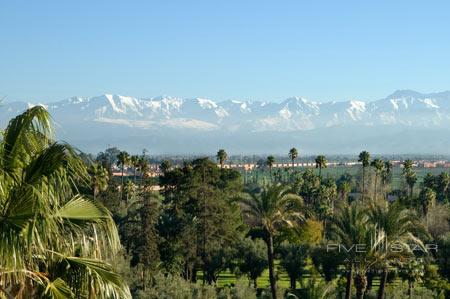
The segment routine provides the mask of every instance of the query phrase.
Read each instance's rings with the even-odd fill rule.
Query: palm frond
[[[65,281],[60,278],[57,278],[56,280],[48,282],[45,290],[45,294],[49,295],[50,298],[55,299],[60,299],[75,298],[75,295]]]

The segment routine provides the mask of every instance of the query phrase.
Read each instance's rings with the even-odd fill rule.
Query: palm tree
[[[355,286],[357,290],[356,299],[362,299],[364,291],[367,285],[366,272],[372,264],[372,257],[376,248],[380,245],[381,238],[374,226],[369,223],[366,209],[361,206],[359,202],[353,202],[351,205],[343,208],[330,219],[331,223],[330,233],[332,238],[340,242],[339,244],[350,250],[345,250],[347,266],[346,289],[345,299],[350,299],[353,279],[354,277]],[[367,244],[366,251],[362,252],[355,250],[355,244]]]
[[[304,213],[302,213],[303,201],[300,196],[290,193],[288,189],[284,186],[278,185],[272,185],[258,193],[251,193],[247,196],[240,199],[243,206],[243,211],[249,223],[253,226],[262,228],[266,234],[265,241],[267,245],[267,251],[269,266],[269,277],[272,295],[273,299],[277,299],[276,287],[276,283],[274,271],[274,246],[273,241],[276,234],[286,227],[293,227],[304,220]]]
[[[125,151],[121,151],[117,156],[118,161],[117,162],[118,166],[121,166],[121,188],[120,192],[121,196],[120,196],[122,200],[123,198],[124,180],[124,170],[126,166],[129,162],[129,154]]]
[[[135,185],[132,181],[128,180],[125,187],[126,197],[126,202],[129,203],[130,201],[130,199],[134,199],[135,191]]]
[[[296,160],[298,156],[298,152],[296,148],[294,147],[290,149],[289,154],[289,158],[290,158],[292,162],[292,166],[294,169],[295,158]]]
[[[382,272],[380,280],[380,285],[377,298],[379,299],[383,299],[388,275],[388,270],[392,260],[398,260],[401,256],[410,255],[410,244],[420,243],[418,236],[425,235],[427,234],[420,223],[420,219],[408,209],[404,209],[400,203],[396,202],[389,204],[385,201],[379,201],[371,204],[369,211],[369,219],[371,223],[384,232],[383,246],[379,248],[382,249],[391,248],[391,245],[400,246],[404,249],[403,250],[394,252],[389,251],[385,252],[381,252],[379,260],[382,267]]]
[[[448,192],[450,184],[450,176],[447,172],[443,172],[437,177],[436,182],[436,190],[439,196],[438,200],[445,203],[448,198]]]
[[[365,172],[366,168],[370,165],[370,156],[369,152],[365,151],[362,151],[359,155],[358,163],[359,162],[363,163],[362,164],[362,197],[364,201],[365,193]]]
[[[322,177],[321,173],[322,169],[323,168],[327,168],[327,164],[328,162],[325,156],[324,155],[320,155],[316,157],[315,162],[315,167],[318,168],[319,168],[319,175],[321,179]]]
[[[428,213],[430,206],[434,205],[436,200],[436,192],[430,188],[426,187],[425,186],[420,193],[419,199],[422,210],[423,215],[424,215],[427,227],[428,229]]]
[[[219,162],[222,169],[223,169],[225,161],[226,161],[228,156],[227,155],[226,151],[224,149],[220,149],[217,153],[216,157]]]
[[[390,161],[384,161],[384,166],[383,170],[381,174],[381,179],[383,184],[384,190],[385,196],[384,194],[386,201],[388,198],[388,188],[389,184],[392,180],[392,169],[393,165],[392,164]]]
[[[377,158],[373,160],[370,165],[374,168],[375,174],[375,183],[374,188],[375,200],[377,196],[377,187],[378,179],[380,176],[384,168],[384,162],[380,159]]]
[[[172,167],[172,163],[168,160],[164,160],[160,165],[159,167],[162,173],[165,173],[169,171]]]
[[[135,185],[136,183],[136,179],[137,169],[139,166],[139,156],[137,155],[132,155],[129,160],[132,167],[133,167],[133,172],[134,178],[133,180]]]
[[[408,159],[403,162],[403,174],[405,174],[410,171],[412,170],[413,165],[413,161],[409,159]]]
[[[266,164],[269,168],[270,175],[270,179],[272,182],[272,169],[275,162],[275,160],[274,156],[270,155],[271,156],[268,156],[266,160]]]
[[[410,203],[412,206],[413,196],[414,186],[417,181],[417,177],[415,172],[411,170],[405,174],[405,179],[407,184],[409,188],[409,197]]]
[[[67,144],[54,142],[52,138],[52,128],[48,112],[41,106],[34,106],[10,121],[0,142],[0,297],[15,298],[131,298],[128,287],[103,259],[113,257],[121,247],[116,227],[109,211],[99,204],[84,198],[78,194],[76,185],[88,183],[88,174],[86,168],[75,150]]]
[[[107,170],[102,166],[98,163],[93,163],[90,167],[88,171],[91,178],[91,183],[93,191],[93,196],[95,201],[96,197],[100,191],[104,191],[107,189],[109,178],[109,174]]]
[[[143,155],[139,160],[139,167],[141,175],[141,179],[140,183],[141,187],[143,184],[148,171],[149,171],[149,164],[146,158],[145,159],[145,155]]]

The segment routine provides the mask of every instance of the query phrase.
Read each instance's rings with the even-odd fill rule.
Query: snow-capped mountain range
[[[437,93],[424,94],[409,90],[400,90],[383,99],[372,101],[355,100],[322,102],[308,100],[300,97],[293,97],[280,102],[257,102],[228,100],[220,102],[198,98],[187,99],[171,97],[141,98],[107,94],[94,97],[74,97],[45,105],[52,115],[61,132],[59,136],[69,141],[79,142],[78,146],[87,150],[98,150],[89,146],[96,138],[113,145],[118,139],[114,132],[121,131],[120,139],[127,144],[145,145],[137,140],[132,140],[133,135],[136,139],[151,138],[156,143],[164,143],[168,136],[187,147],[177,147],[180,151],[193,150],[192,146],[198,145],[196,152],[206,152],[210,149],[205,144],[223,144],[242,152],[247,152],[245,148],[233,143],[240,139],[253,140],[257,136],[288,136],[298,138],[320,131],[325,141],[330,132],[340,131],[347,132],[340,137],[348,139],[347,146],[360,131],[377,132],[381,129],[387,134],[394,131],[423,130],[427,131],[445,130],[450,127],[450,91]],[[40,103],[13,102],[0,104],[0,124],[3,128],[9,119],[29,107]],[[339,150],[326,147],[323,152],[339,152]],[[237,139],[225,144],[221,138]],[[188,145],[189,140],[195,140],[195,144]],[[271,152],[269,148],[258,152]],[[163,145],[161,151],[167,150]],[[188,135],[189,139],[183,141]],[[393,148],[389,152],[397,150]]]

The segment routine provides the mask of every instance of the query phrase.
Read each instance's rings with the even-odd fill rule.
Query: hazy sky
[[[0,1],[0,96],[8,99],[52,101],[75,95],[91,96],[106,93],[115,93],[140,97],[167,95],[186,97],[205,97],[215,99],[279,100],[296,95],[318,100],[363,99],[376,99],[384,97],[397,89],[413,89],[424,92],[450,90],[450,1],[424,1],[194,1],[9,1]]]

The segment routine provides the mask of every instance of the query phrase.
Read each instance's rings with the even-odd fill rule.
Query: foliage
[[[308,256],[307,247],[303,245],[292,244],[285,242],[278,248],[278,252],[280,259],[280,265],[286,272],[290,279],[290,288],[294,291],[296,288],[296,281],[300,281],[305,269],[307,256]]]
[[[293,167],[276,167],[274,155],[258,161],[256,169],[241,173],[225,166],[228,156],[223,148],[215,156],[219,164],[206,158],[162,160],[128,153],[111,147],[94,158],[88,154],[79,153],[67,144],[54,142],[47,112],[41,107],[34,107],[11,121],[0,142],[0,235],[0,297],[101,298],[128,298],[131,292],[135,298],[255,298],[258,292],[260,298],[342,298],[350,298],[356,292],[356,298],[383,297],[384,290],[388,298],[441,298],[449,295],[449,285],[450,177],[447,172],[423,175],[412,160],[404,160],[400,187],[396,183],[400,169],[379,157],[372,160],[366,150],[358,156],[361,166],[352,174],[340,172],[339,178],[330,174],[325,156],[319,154],[314,161],[317,169],[294,167],[299,152],[294,147],[287,153]],[[428,242],[438,243],[438,252],[414,252],[409,246],[421,248]],[[153,178],[149,161],[159,163],[160,176]],[[285,273],[290,278],[290,291],[278,287],[287,283]],[[405,280],[393,288],[395,276]],[[388,203],[389,195],[397,195],[400,199]],[[378,287],[370,288],[374,277],[380,282]],[[363,251],[355,250],[355,243],[365,246]],[[270,290],[257,285],[269,283]],[[219,277],[224,273],[228,277],[226,282]],[[111,172],[119,168],[121,176]],[[392,246],[402,251],[389,250]]]
[[[86,185],[88,178],[87,169],[73,148],[66,144],[57,143],[52,140],[52,129],[47,111],[42,106],[34,106],[10,121],[0,143],[0,206],[2,213],[0,217],[0,266],[0,292],[8,296],[40,297],[44,295],[53,298],[67,297],[130,298],[129,290],[122,280],[103,259],[114,255],[121,248],[116,227],[108,210],[98,203],[85,198],[78,193],[77,185]]]
[[[195,279],[197,266],[201,266],[204,273],[204,277],[209,283],[217,280],[217,275],[226,265],[226,259],[218,259],[219,250],[224,250],[239,240],[245,230],[241,220],[241,215],[239,206],[231,201],[231,197],[237,194],[242,187],[239,174],[233,170],[219,168],[212,162],[207,159],[196,159],[182,168],[178,168],[164,172],[160,183],[163,188],[164,206],[158,226],[158,230],[162,240],[160,247],[162,260],[168,270],[182,267],[186,278]]]
[[[260,277],[264,270],[268,267],[267,250],[266,244],[262,240],[258,239],[253,240],[250,238],[246,238],[239,242],[236,253],[236,262],[239,273],[247,275],[250,280],[253,281],[254,288],[257,288],[257,278]]]

